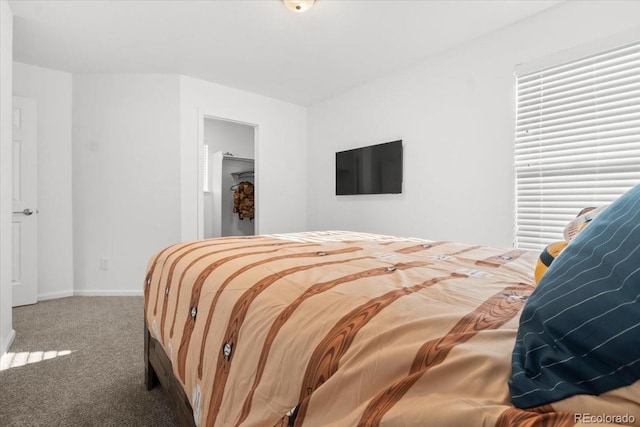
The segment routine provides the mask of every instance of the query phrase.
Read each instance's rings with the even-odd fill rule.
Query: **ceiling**
[[[302,105],[310,105],[419,62],[432,55],[479,37],[558,4],[560,0],[531,1],[523,0],[459,0],[455,1],[417,0],[317,0],[313,9],[301,14],[292,12],[279,0],[126,0],[101,1],[95,0],[49,1],[11,0],[10,5],[14,15],[14,60],[26,63],[73,73],[163,73],[182,74]]]

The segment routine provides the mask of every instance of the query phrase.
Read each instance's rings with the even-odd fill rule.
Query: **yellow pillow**
[[[573,220],[565,227],[564,232],[565,241],[559,241],[551,243],[541,252],[534,272],[534,276],[536,284],[538,283],[553,261],[561,253],[571,240],[581,232],[606,206],[602,206],[597,208],[591,207],[584,208],[578,213],[577,217]]]
[[[534,276],[536,284],[540,282],[540,280],[551,264],[554,260],[564,249],[568,244],[566,241],[558,241],[550,244],[542,251],[538,259],[534,273]]]

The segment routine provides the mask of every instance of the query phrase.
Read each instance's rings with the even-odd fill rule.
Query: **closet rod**
[[[253,177],[254,175],[254,170],[247,170],[249,171],[236,172],[232,172],[230,173],[233,177],[237,179],[240,178],[249,177]]]
[[[229,190],[232,191],[234,191],[242,184],[244,183],[237,183],[235,184],[231,186],[230,186]],[[251,182],[250,184],[252,184]]]

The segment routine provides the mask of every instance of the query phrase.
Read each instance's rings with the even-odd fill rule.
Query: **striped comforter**
[[[515,410],[509,403],[508,381],[511,370],[510,361],[520,312],[532,288],[532,271],[537,254],[441,241],[428,241],[358,233],[324,232],[211,239],[175,244],[151,257],[145,284],[145,318],[152,335],[162,344],[192,404],[197,426],[473,426],[574,425],[574,413],[554,412],[551,406],[530,411]]]

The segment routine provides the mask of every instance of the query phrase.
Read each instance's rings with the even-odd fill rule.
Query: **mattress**
[[[521,310],[534,288],[533,273],[538,253],[443,241],[434,241],[361,233],[329,231],[210,239],[181,243],[165,248],[150,258],[144,286],[145,320],[152,336],[161,344],[171,362],[173,372],[189,398],[197,426],[512,426],[532,425],[561,426],[577,424],[576,411],[556,411],[551,404],[525,411],[511,405],[508,384],[511,373],[511,358]]]

